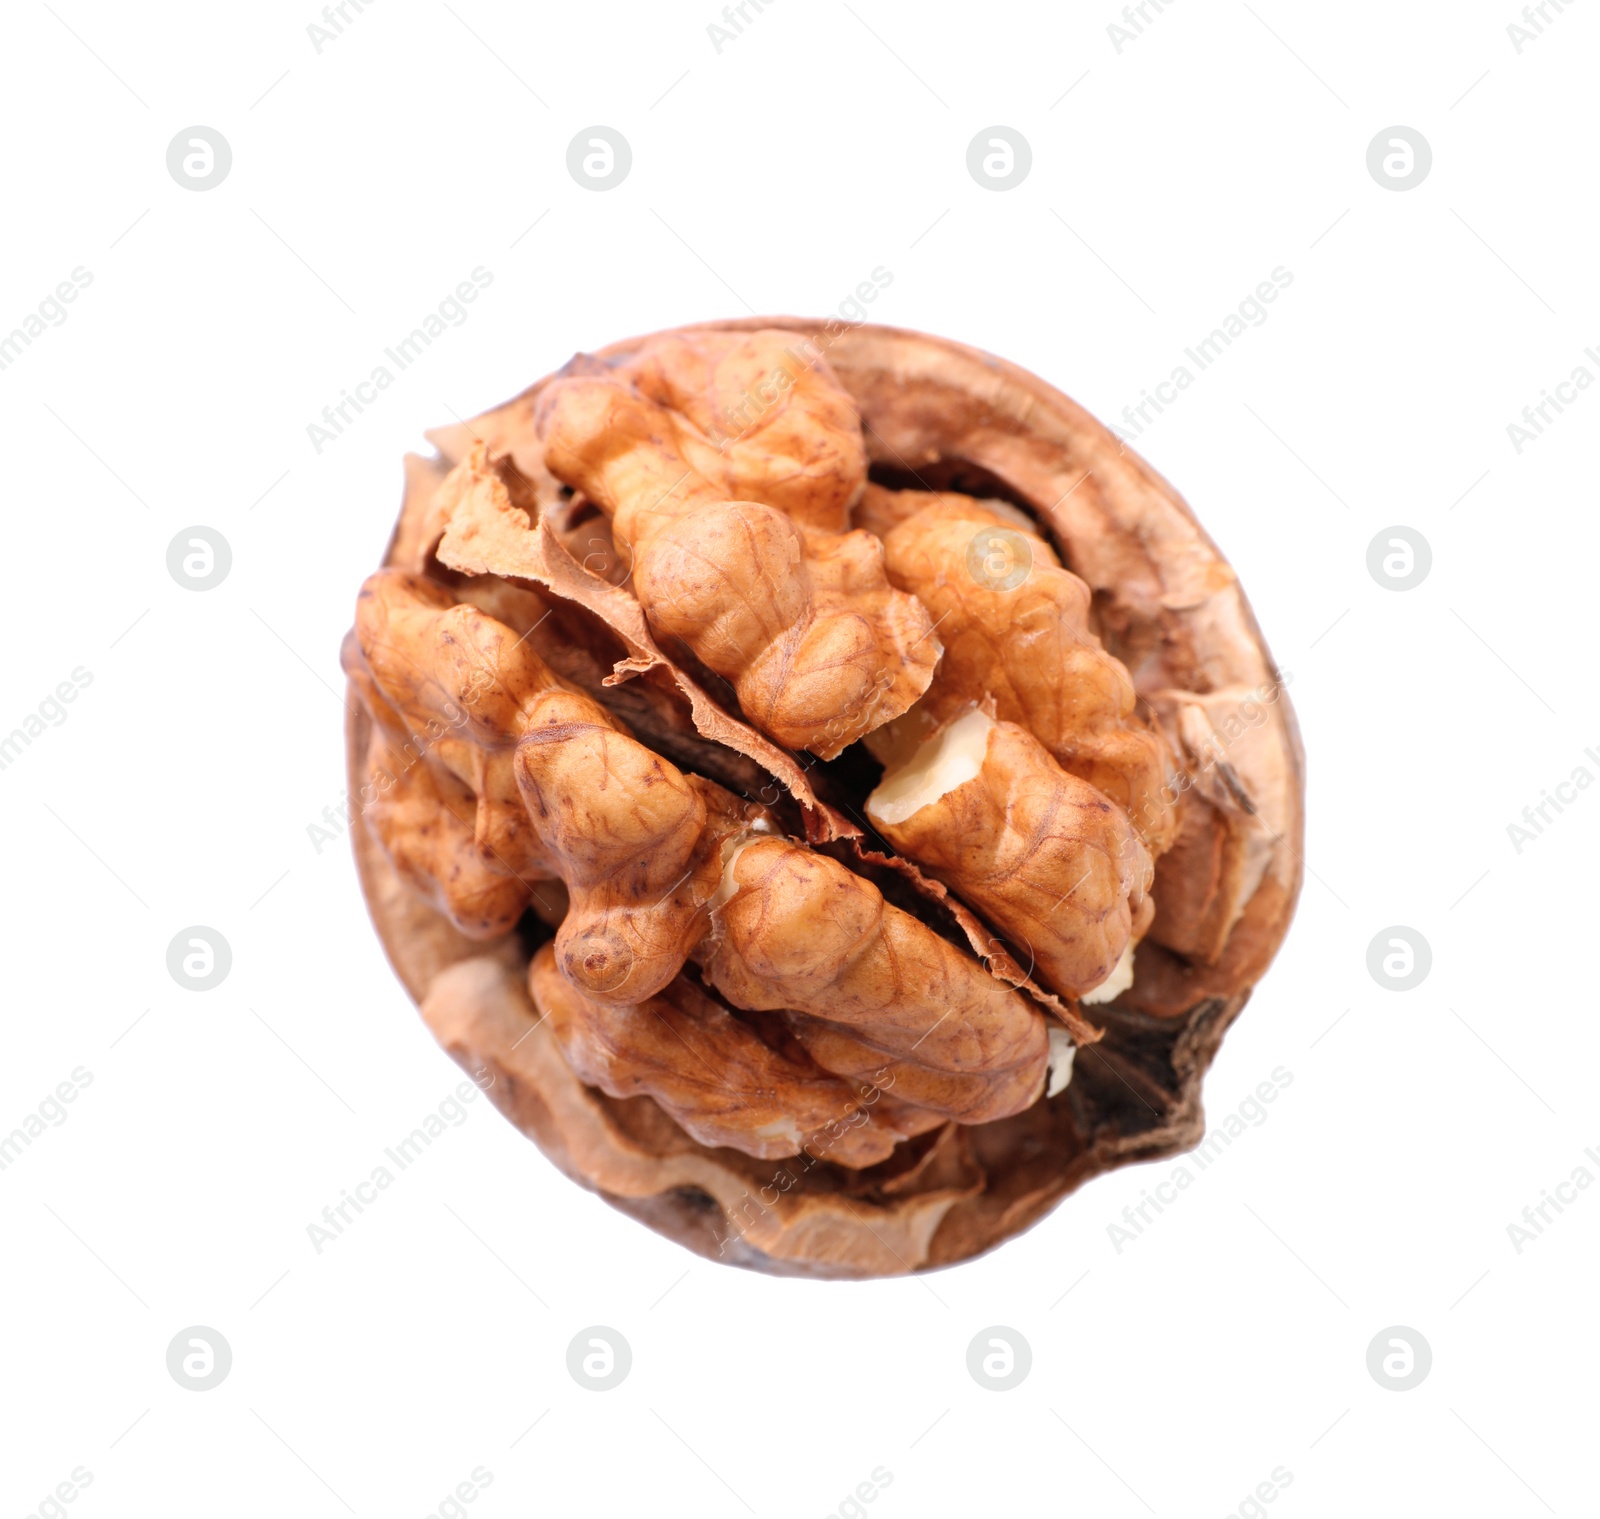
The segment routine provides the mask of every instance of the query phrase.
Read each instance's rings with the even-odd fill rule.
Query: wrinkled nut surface
[[[1014,723],[997,723],[975,707],[945,726],[919,748],[904,768],[891,770],[866,803],[866,815],[889,843],[927,869],[1012,941],[1031,950],[1041,981],[1064,995],[1080,997],[1101,987],[1154,914],[1149,892],[1154,866],[1123,810],[1090,784],[1063,770],[1028,730]]]
[[[433,436],[440,458],[407,460],[407,492],[385,565],[363,584],[342,656],[352,692],[349,744],[357,861],[380,935],[435,1035],[567,1174],[676,1240],[722,1261],[786,1273],[869,1277],[952,1263],[1019,1232],[1097,1170],[1181,1149],[1200,1137],[1199,1078],[1286,931],[1299,885],[1303,762],[1289,702],[1231,571],[1171,490],[1064,396],[1002,361],[916,333],[785,320],[690,328],[582,356],[504,407]]]
[[[925,607],[888,583],[878,540],[850,529],[849,514],[867,484],[860,418],[824,360],[803,362],[786,333],[759,333],[671,335],[649,342],[627,370],[559,379],[541,397],[536,418],[547,470],[607,513],[615,543],[631,558],[633,589],[655,633],[684,643],[707,668],[730,682],[744,716],[780,743],[829,758],[908,707],[926,690],[941,651]]]

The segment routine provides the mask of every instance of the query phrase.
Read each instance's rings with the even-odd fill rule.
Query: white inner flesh
[[[753,1132],[756,1137],[763,1139],[775,1139],[798,1144],[803,1137],[800,1132],[796,1123],[792,1118],[784,1117],[767,1124],[757,1127]]]
[[[722,906],[738,891],[739,886],[734,877],[734,866],[743,851],[769,834],[748,830],[730,837],[722,843],[722,871],[720,883],[709,904],[712,909]]]
[[[1119,960],[1106,979],[1093,989],[1082,994],[1079,1000],[1085,1004],[1097,1004],[1111,1001],[1132,985],[1134,978],[1134,958],[1135,946],[1131,941],[1125,948]]]
[[[866,802],[866,812],[874,821],[894,826],[979,775],[986,755],[989,734],[995,722],[975,707],[941,730],[921,746],[902,767],[888,771]]]
[[[1072,1075],[1075,1047],[1068,1032],[1061,1027],[1052,1025],[1048,1030],[1049,1046],[1049,1065],[1045,1097],[1053,1097],[1068,1086]]]
[[[1026,512],[1012,504],[997,498],[983,498],[978,503],[981,507],[1008,522],[1021,532],[1036,537],[1040,536],[1040,526]]]

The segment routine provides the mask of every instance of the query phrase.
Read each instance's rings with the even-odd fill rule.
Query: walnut
[[[1288,699],[1233,574],[1176,494],[1071,401],[1017,368],[943,340],[886,329],[772,320],[689,328],[585,355],[499,409],[432,435],[438,459],[407,458],[405,499],[384,565],[363,585],[342,657],[352,689],[348,744],[360,878],[390,958],[439,1041],[470,1069],[490,1068],[496,1100],[565,1172],[656,1229],[713,1258],[791,1275],[880,1276],[958,1262],[1029,1226],[1089,1175],[1198,1141],[1202,1074],[1286,932],[1300,884],[1304,764]]]

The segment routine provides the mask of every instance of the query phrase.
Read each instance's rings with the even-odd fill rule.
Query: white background
[[[1600,343],[1593,293],[1596,11],[1571,5],[1518,54],[1510,1],[1326,6],[1181,0],[1117,52],[1108,3],[937,8],[887,0],[777,0],[718,53],[710,2],[528,8],[483,0],[377,0],[318,54],[312,5],[18,3],[7,10],[0,333],[82,265],[93,284],[0,375],[7,542],[0,732],[15,726],[80,665],[93,683],[0,777],[6,853],[4,1132],[82,1065],[93,1083],[1,1176],[0,1515],[29,1514],[78,1465],[93,1472],[73,1515],[428,1515],[477,1466],[494,1476],[466,1512],[826,1516],[877,1466],[894,1475],[867,1511],[884,1519],[1005,1512],[1223,1517],[1283,1466],[1272,1515],[1593,1513],[1596,1188],[1516,1252],[1506,1227],[1600,1148],[1591,965],[1599,794],[1588,790],[1517,853],[1506,829],[1600,745],[1592,659],[1596,392],[1587,392],[1518,455],[1505,429]],[[1176,1161],[1098,1179],[1027,1235],[978,1262],[926,1278],[846,1286],[765,1279],[692,1258],[567,1182],[484,1101],[320,1256],[305,1229],[461,1080],[385,967],[342,839],[317,853],[306,831],[343,790],[338,642],[398,505],[400,457],[428,427],[493,405],[586,346],[702,317],[831,311],[878,265],[893,273],[872,317],[969,341],[1023,363],[1112,421],[1279,265],[1294,276],[1280,300],[1137,444],[1184,493],[1239,571],[1292,687],[1309,758],[1308,878],[1294,930],[1206,1082],[1214,1121],[1281,1065],[1294,1077],[1269,1114],[1120,1254],[1107,1227]],[[305,428],[479,265],[494,278],[469,314],[319,456]],[[564,1367],[571,1336],[598,1322],[628,1338],[634,1370],[614,1392],[580,1390]],[[188,924],[220,929],[235,954],[229,979],[204,995],[174,985],[165,947]],[[567,142],[596,122],[629,138],[633,172],[608,194],[580,189],[565,169]],[[997,1323],[1027,1337],[1034,1369],[1014,1392],[982,1390],[964,1365],[972,1335]],[[1433,971],[1413,992],[1384,991],[1365,968],[1371,937],[1397,923],[1427,937]],[[167,574],[167,543],[195,523],[227,537],[234,567],[220,588],[195,594]],[[1367,144],[1393,123],[1423,132],[1435,158],[1421,187],[1395,194],[1368,174]],[[219,188],[193,194],[166,171],[168,141],[194,123],[226,136],[234,166]],[[168,1377],[168,1340],[199,1323],[232,1344],[230,1377],[202,1395]],[[1004,194],[968,176],[967,143],[995,123],[1030,140],[1032,173]],[[1432,574],[1402,594],[1368,574],[1367,544],[1394,523],[1427,537]],[[1433,1347],[1428,1380],[1397,1394],[1367,1373],[1369,1340],[1408,1325]]]

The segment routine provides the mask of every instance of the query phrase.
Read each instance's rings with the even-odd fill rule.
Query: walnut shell
[[[467,1068],[492,1070],[496,1103],[568,1175],[651,1227],[710,1258],[780,1274],[871,1278],[964,1261],[1028,1227],[1086,1178],[1123,1164],[1178,1153],[1201,1139],[1200,1082],[1220,1042],[1285,935],[1301,882],[1303,755],[1290,703],[1233,572],[1173,489],[1074,402],[1018,367],[953,342],[895,329],[777,318],[719,323],[610,346],[471,422],[430,433],[440,458],[407,457],[405,498],[384,564],[434,580],[523,635],[547,619],[562,632],[542,645],[554,685],[588,693],[655,753],[691,770],[702,791],[763,796],[816,848],[974,953],[1079,1047],[1070,1083],[1005,1118],[963,1125],[893,1098],[839,1149],[770,1157],[699,1143],[649,1095],[626,1095],[629,1065],[594,1043],[577,1063],[609,1090],[579,1080],[555,1030],[584,1020],[543,1018],[528,995],[529,967],[565,909],[566,891],[546,878],[514,933],[465,933],[399,870],[366,815],[351,832],[362,888],[391,962],[439,1042]],[[1176,778],[1173,817],[1134,825],[1159,853],[1131,985],[1106,1004],[1055,996],[1028,976],[990,925],[913,864],[863,841],[847,772],[815,767],[749,726],[691,652],[656,636],[625,584],[631,567],[581,489],[575,497],[547,469],[539,422],[556,381],[654,363],[661,352],[721,351],[713,335],[783,333],[813,347],[858,410],[873,485],[854,522],[887,537],[930,491],[935,517],[1012,523],[1088,586],[1095,658],[1125,669],[1139,704],[1138,764],[1146,785],[1158,750]],[[779,1056],[752,1051],[748,1067],[810,1069],[812,1096],[853,1065],[840,1027],[785,1009],[739,1014]],[[508,499],[538,527],[508,547],[500,522],[451,520],[451,495],[493,456]],[[385,710],[357,656],[346,656],[352,677],[347,743],[351,796],[366,798],[376,714]],[[1114,735],[1055,749],[1061,764],[1115,795]],[[683,978],[673,1006],[708,1029],[728,1023],[728,1012]],[[700,1132],[739,1138],[737,1104],[725,1101]]]

